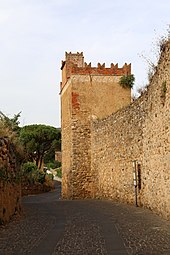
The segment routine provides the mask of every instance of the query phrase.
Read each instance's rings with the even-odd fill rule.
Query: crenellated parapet
[[[123,67],[118,67],[118,64],[115,64],[111,63],[110,67],[105,67],[105,63],[101,64],[102,63],[98,63],[97,67],[92,67],[90,62],[88,65],[84,60],[83,52],[79,53],[80,52],[74,53],[67,53],[66,51],[65,56],[65,61],[62,61],[61,65],[62,75],[61,91],[64,86],[69,78],[73,75],[110,75],[117,76],[130,75],[131,73],[131,64],[124,63]]]
[[[100,75],[114,75],[118,76],[129,75],[131,74],[131,64],[127,65],[126,63],[120,68],[119,69],[118,64],[114,65],[113,62],[110,67],[110,68],[105,67],[105,63],[102,64],[98,63],[97,67],[91,67],[91,63],[87,64],[86,62],[84,67],[78,67],[76,64],[72,65],[71,74],[83,74]]]

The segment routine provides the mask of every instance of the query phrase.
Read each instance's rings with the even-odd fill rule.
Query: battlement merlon
[[[76,65],[72,65],[71,72],[71,74],[83,74],[100,75],[113,75],[117,76],[130,75],[131,73],[131,64],[129,64],[125,63],[120,69],[118,66],[118,64],[114,65],[112,62],[110,68],[105,67],[105,63],[101,64],[99,62],[97,67],[91,67],[91,63],[87,64],[86,62],[84,67],[79,67]]]
[[[114,65],[115,64],[111,63],[110,67],[105,67],[105,63],[102,64],[98,63],[97,67],[91,67],[91,63],[88,64],[84,62],[84,59],[83,52],[79,53],[80,52],[74,53],[69,53],[65,52],[65,61],[62,61],[62,67],[61,65],[62,75],[62,80],[61,89],[63,88],[67,81],[71,76],[72,75],[76,74],[83,75],[108,75],[117,76],[130,75],[131,73],[131,64],[129,64],[125,63],[120,69],[118,66],[118,64]]]

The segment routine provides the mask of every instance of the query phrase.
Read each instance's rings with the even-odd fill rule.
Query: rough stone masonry
[[[73,54],[71,53],[66,53],[66,60],[62,62],[61,104],[62,106],[62,140],[63,182],[62,193],[64,198],[105,198],[128,203],[135,203],[133,179],[133,161],[136,160],[137,164],[137,193],[138,205],[146,207],[170,220],[170,105],[170,41],[168,41],[163,48],[157,68],[146,93],[138,99],[131,103],[130,89],[122,88],[119,84],[119,80],[122,75],[131,74],[131,66],[126,64],[121,69],[116,65],[111,64],[111,68],[105,68],[105,65],[98,64],[96,68],[86,64],[82,53]]]
[[[130,103],[131,97],[130,89],[124,89],[118,83],[121,76],[131,73],[131,65],[125,64],[122,68],[118,68],[118,65],[111,64],[111,68],[105,68],[105,65],[98,64],[98,67],[91,67],[91,64],[84,63],[83,53],[78,53],[74,54],[70,53],[66,53],[66,60],[62,62],[61,105],[62,103],[62,158],[62,194],[64,198],[90,198],[95,196],[95,181],[91,166],[91,124],[92,120],[97,118],[101,119],[126,106]]]
[[[8,222],[13,215],[21,210],[21,185],[19,167],[18,168],[16,157],[14,152],[13,147],[8,138],[0,137],[0,224],[7,222]]]

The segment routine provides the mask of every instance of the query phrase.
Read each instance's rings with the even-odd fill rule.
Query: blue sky
[[[147,0],[140,1],[132,0],[121,0],[117,1],[111,0],[37,0],[0,0],[0,110],[10,117],[21,111],[21,125],[26,125],[36,123],[42,123],[59,127],[60,125],[60,107],[59,86],[61,79],[61,60],[64,59],[65,51],[80,52],[84,52],[85,62],[92,62],[92,66],[96,66],[98,62],[103,63],[110,67],[110,63],[118,63],[120,67],[126,62],[132,64],[132,71],[136,78],[135,88],[143,86],[147,83],[147,73],[148,67],[141,54],[154,61],[155,61],[155,55],[157,42],[161,36],[164,36],[170,22],[170,0],[164,0],[159,1]]]

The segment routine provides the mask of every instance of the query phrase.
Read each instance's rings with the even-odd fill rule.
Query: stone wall
[[[121,68],[112,64],[110,68],[105,68],[105,66],[98,64],[98,67],[91,67],[91,65],[87,65],[83,62],[84,60],[82,53],[74,54],[66,54],[66,61],[62,63],[62,70],[63,76],[61,96],[62,138],[62,194],[63,198],[89,198],[94,196],[94,188],[93,175],[91,167],[91,119],[101,119],[126,106],[131,102],[131,93],[130,88],[122,88],[119,84],[119,80],[122,75],[131,73],[131,66],[126,64]]]
[[[0,138],[0,224],[4,223],[9,221],[12,216],[21,209],[21,189],[20,180],[19,167],[17,164],[13,146],[9,141],[7,138]]]
[[[134,204],[133,167],[132,161],[137,160],[140,166],[140,171],[138,177],[138,204],[142,206],[147,207],[166,218],[170,220],[170,41],[163,50],[156,72],[151,82],[147,92],[141,97],[129,106],[121,110],[102,120],[96,120],[92,122],[91,145],[91,166],[94,182],[94,196],[100,198],[106,198]]]
[[[136,159],[142,161],[142,149],[143,143],[142,136],[142,123],[146,113],[143,109],[143,106],[136,103],[134,103],[133,106],[128,107],[112,115],[108,118],[101,121],[97,121],[93,122],[92,129],[92,164],[91,166],[93,170],[95,183],[97,182],[98,184],[95,196],[104,198],[109,198],[118,200],[125,201],[133,202],[134,198],[133,181],[133,172],[132,161]]]
[[[61,110],[62,108],[61,115],[61,125],[62,131],[61,136],[62,134],[62,194],[63,198],[68,197],[66,198],[70,198],[72,193],[72,185],[70,181],[71,177],[72,174],[70,170],[72,165],[71,159],[72,149],[72,130],[71,125],[72,127],[71,118],[72,120],[71,109],[71,99],[70,101],[72,91],[72,87],[71,83],[67,83],[67,87],[65,86],[62,92],[63,94],[61,104]]]
[[[72,137],[73,135],[72,144],[72,153],[71,157],[72,161],[72,175],[73,191],[72,198],[86,198],[93,197],[94,192],[94,188],[93,175],[91,167],[91,119],[100,119],[106,116],[109,116],[112,112],[124,107],[124,106],[129,104],[130,100],[130,89],[124,89],[118,84],[119,78],[118,76],[111,76],[89,75],[75,75],[71,77],[72,83],[72,91],[73,89],[72,98]],[[121,100],[116,100],[119,98]]]
[[[141,196],[141,203],[151,209],[159,213],[167,218],[170,218],[170,40],[166,47],[162,55],[160,61],[157,71],[151,83],[150,87],[148,91],[148,98],[147,102],[148,106],[148,113],[145,119],[143,127],[143,177],[143,186]]]

